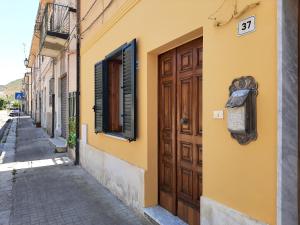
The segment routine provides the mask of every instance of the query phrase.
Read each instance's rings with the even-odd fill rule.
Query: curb
[[[13,176],[13,171],[7,170],[1,170],[1,164],[4,164],[14,162],[15,156],[16,143],[17,121],[16,119],[13,119],[9,128],[8,134],[6,140],[6,141],[3,145],[3,150],[0,157],[0,212],[0,225],[9,225],[10,223],[10,217],[12,209],[12,198]]]
[[[6,143],[6,138],[10,129],[11,123],[12,123],[12,119],[8,119],[5,123],[0,130],[0,155],[1,157],[2,150],[4,146],[5,141]]]

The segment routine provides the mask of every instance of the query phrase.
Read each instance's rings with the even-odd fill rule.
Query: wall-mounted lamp
[[[28,67],[29,63],[29,61],[26,57],[24,61],[25,68],[26,67]]]

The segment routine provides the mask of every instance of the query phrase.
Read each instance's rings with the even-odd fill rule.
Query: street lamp
[[[29,63],[29,61],[26,57],[24,61],[25,68],[26,67],[28,67]]]

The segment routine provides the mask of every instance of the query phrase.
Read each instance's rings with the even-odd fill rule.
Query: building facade
[[[294,225],[298,224],[297,176],[298,128],[297,78],[298,42],[298,1],[264,0],[163,1],[131,0],[89,1],[81,1],[80,14],[81,43],[80,58],[80,131],[80,164],[117,196],[130,206],[146,213],[163,208],[189,224],[215,225],[228,224],[247,224]]]
[[[31,93],[25,103],[37,126],[43,126],[51,136],[67,139],[69,135],[69,124],[79,120],[80,135],[76,149],[76,160],[80,160],[80,165],[126,204],[156,220],[157,215],[165,214],[190,224],[213,225],[249,225],[297,225],[299,220],[298,148],[299,132],[298,86],[299,4],[298,0],[191,0],[187,1],[175,0],[111,0],[61,1],[41,0],[37,16],[28,65],[31,70],[31,91],[24,78],[24,90]],[[80,95],[80,106],[76,105],[76,96]],[[75,93],[79,84],[80,92]],[[80,44],[80,52],[76,51]]]
[[[33,76],[33,117],[37,125],[43,127],[50,136],[57,138],[68,139],[69,131],[69,117],[75,117],[68,113],[75,107],[69,103],[74,104],[74,94],[76,91],[76,52],[77,36],[76,21],[77,17],[76,12],[76,1],[57,1],[40,1],[39,8],[37,14],[31,48],[29,56],[29,63],[28,67],[31,68]]]
[[[24,113],[28,115],[31,115],[32,109],[32,77],[30,72],[26,72],[28,73],[25,73],[22,83],[22,92],[24,93],[23,108]]]

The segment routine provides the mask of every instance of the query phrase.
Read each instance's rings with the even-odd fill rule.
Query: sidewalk
[[[17,129],[17,142],[13,166],[16,170],[12,169],[12,204],[10,216],[10,225],[103,225],[151,224],[145,218],[130,209],[117,199],[79,166],[74,166],[65,154],[55,154],[52,145],[50,145],[47,137],[40,128],[35,128],[29,118],[22,118],[19,123]]]
[[[9,118],[8,114],[9,114],[7,110],[0,110],[0,128],[4,125]]]

